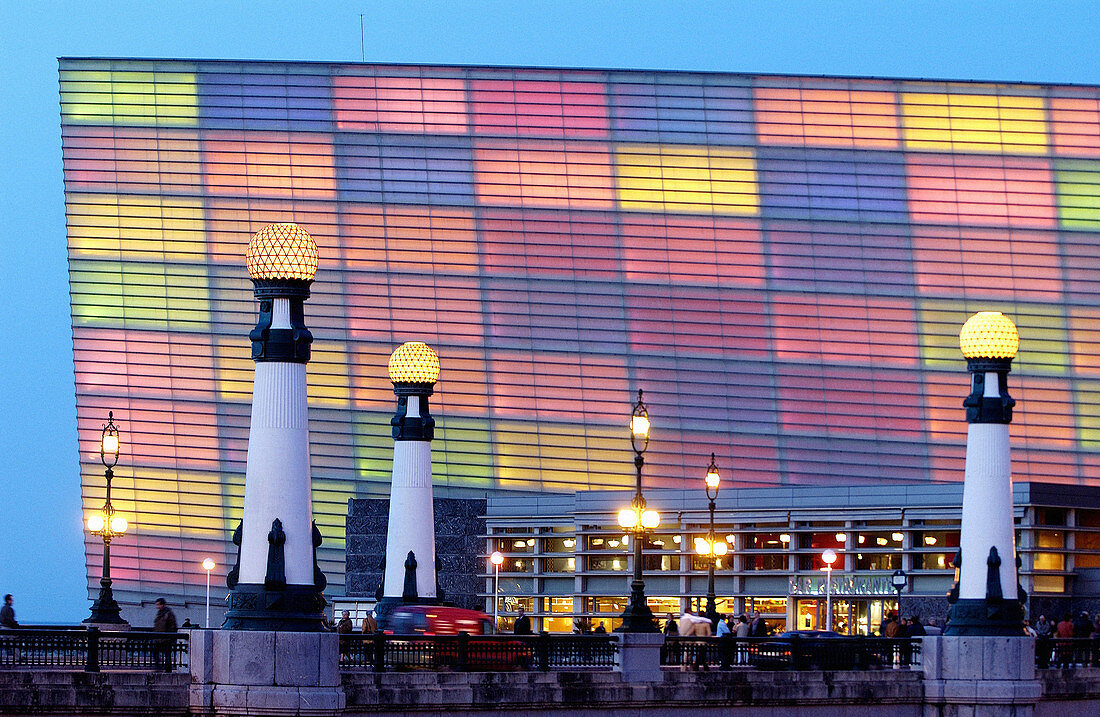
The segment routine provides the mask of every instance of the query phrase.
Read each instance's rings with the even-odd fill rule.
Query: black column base
[[[949,611],[948,623],[944,631],[944,636],[1025,636],[1026,632],[1023,625],[1025,614],[1024,606],[1019,602],[1014,600],[988,601],[984,599],[960,599],[953,603]]]
[[[101,587],[98,598],[91,605],[91,616],[83,620],[83,624],[108,626],[115,625],[130,625],[120,616],[120,607],[113,597],[113,589],[106,585]]]
[[[311,585],[288,585],[284,588],[271,589],[259,584],[238,584],[231,592],[229,598],[229,609],[221,629],[238,630],[305,632],[317,632],[326,631],[324,610],[327,604],[321,592]]]
[[[651,633],[660,632],[660,628],[654,615],[643,597],[639,600],[632,598],[626,609],[620,616],[623,624],[614,632],[630,632]]]

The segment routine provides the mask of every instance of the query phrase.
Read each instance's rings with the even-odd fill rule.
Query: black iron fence
[[[1100,637],[1092,638],[1039,638],[1036,642],[1036,667],[1040,669],[1062,669],[1082,667],[1100,667]]]
[[[614,666],[618,643],[617,637],[610,635],[552,635],[545,633],[527,636],[503,635],[463,635],[417,636],[380,634],[370,635],[343,635],[340,640],[340,663],[342,669],[383,671],[406,669],[449,669],[465,671],[580,669],[610,669]]]
[[[919,638],[896,639],[867,637],[776,637],[754,638],[714,637],[685,637],[669,636],[661,650],[661,665],[666,666],[700,669],[754,668],[768,670],[858,670],[904,668],[920,665],[921,643]]]
[[[172,671],[188,668],[188,633],[159,633],[140,631],[105,632],[93,627],[88,629],[20,629],[0,630],[0,668],[33,668],[82,670],[92,672],[104,670]]]

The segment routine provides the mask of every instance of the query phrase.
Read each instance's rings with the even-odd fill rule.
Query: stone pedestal
[[[664,642],[664,635],[660,633],[625,633],[619,633],[620,638],[619,651],[617,657],[615,671],[621,672],[623,682],[659,682],[664,679],[660,664],[660,652]]]
[[[336,633],[196,630],[191,633],[190,654],[191,687],[189,700],[192,714],[213,715],[332,715],[344,709],[345,701],[339,674],[339,637]]]
[[[1042,686],[1035,672],[1035,639],[1029,637],[946,636],[922,638],[922,656],[925,690],[924,717],[1033,717],[1035,708],[1042,695]]]

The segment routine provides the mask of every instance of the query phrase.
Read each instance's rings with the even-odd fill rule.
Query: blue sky
[[[74,386],[67,278],[56,57],[61,56],[159,57],[355,61],[361,58],[360,13],[364,14],[366,59],[379,62],[531,65],[883,76],[1100,84],[1100,25],[1092,2],[908,2],[904,1],[700,2],[572,2],[327,1],[299,2],[48,2],[7,3],[0,12],[0,252],[0,303],[6,314],[0,333],[0,593],[13,592],[21,623],[76,622],[87,615],[76,442]]]

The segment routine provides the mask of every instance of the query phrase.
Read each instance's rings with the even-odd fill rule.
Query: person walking
[[[154,620],[154,633],[177,633],[178,625],[174,612],[168,607],[165,598],[161,597],[156,599],[154,604],[157,610]],[[154,645],[154,669],[162,669],[166,672],[172,672],[172,649],[175,643],[175,637],[165,637],[160,640],[158,645]]]
[[[768,633],[768,630],[766,622],[760,615],[759,611],[754,611],[750,626],[750,637],[766,637]]]
[[[668,613],[666,621],[663,628],[663,632],[666,636],[678,634],[678,625],[673,613]]]
[[[1045,615],[1040,615],[1040,616],[1034,627],[1039,638],[1049,638],[1053,630],[1053,626],[1047,619]]]
[[[521,606],[518,610],[518,614],[514,626],[514,635],[533,635],[530,618],[525,613],[524,609]]]
[[[364,634],[373,634],[377,632],[377,622],[372,613],[368,613],[362,622],[362,628],[361,632]]]
[[[12,629],[20,627],[16,620],[13,605],[13,597],[11,593],[4,596],[4,603],[0,610],[0,628]]]
[[[935,618],[929,618],[925,626],[925,634],[928,636],[938,636],[942,635],[942,628],[938,626],[937,622]]]

